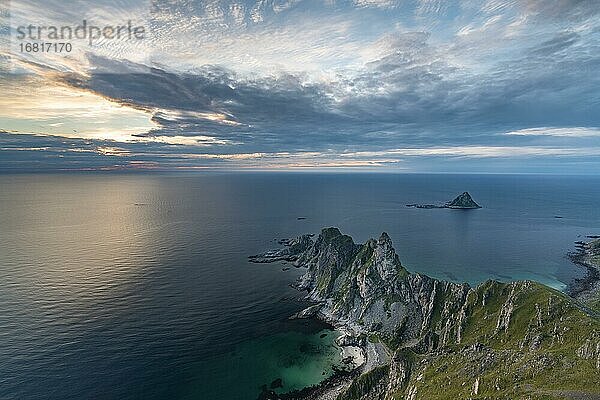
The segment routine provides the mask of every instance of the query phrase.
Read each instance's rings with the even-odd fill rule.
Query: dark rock
[[[282,379],[280,378],[278,378],[271,382],[270,387],[272,389],[282,388],[283,386]]]
[[[289,319],[306,319],[314,317],[317,315],[323,306],[324,305],[320,303],[311,306],[290,316]]]
[[[349,335],[343,335],[338,337],[335,341],[338,346],[359,346],[362,344],[359,338]]]
[[[446,207],[442,205],[424,204],[408,204],[405,206],[410,207],[424,209],[445,208],[447,208]]]
[[[405,206],[414,208],[425,209],[449,208],[454,209],[476,209],[482,207],[473,200],[468,192],[464,192],[453,200],[444,204],[440,205],[428,204],[408,204]]]
[[[312,246],[313,242],[311,238],[314,235],[302,235],[292,239],[283,239],[278,242],[286,247],[278,250],[273,250],[257,255],[249,256],[249,261],[255,263],[270,263],[276,261],[296,261],[299,255],[303,253]]]
[[[447,208],[458,209],[470,209],[481,208],[481,206],[476,203],[472,198],[468,192],[464,192],[446,205]]]
[[[575,243],[576,251],[568,253],[568,256],[573,263],[586,269],[586,275],[581,278],[575,278],[568,284],[567,293],[571,296],[583,300],[589,296],[593,297],[594,292],[598,291],[598,282],[600,282],[600,266],[596,258],[600,255],[600,239],[596,238],[592,238],[591,242],[577,241]]]
[[[281,398],[276,392],[271,389],[270,390],[266,384],[263,385],[261,385],[260,389],[261,391],[257,399],[258,400],[281,400]],[[276,382],[274,380],[272,384]]]

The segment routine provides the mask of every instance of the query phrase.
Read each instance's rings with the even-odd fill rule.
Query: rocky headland
[[[506,283],[488,281],[476,287],[434,279],[424,275],[408,272],[401,263],[387,233],[359,245],[335,228],[324,228],[316,238],[306,235],[284,242],[285,248],[250,257],[255,262],[289,261],[307,270],[294,286],[306,292],[313,305],[295,317],[315,317],[331,323],[343,333],[337,342],[341,346],[353,346],[362,349],[363,362],[351,372],[335,376],[315,388],[310,388],[298,394],[278,395],[272,393],[273,398],[299,399],[378,400],[407,399],[464,399],[473,398],[506,399],[600,398],[600,320],[579,302],[560,292],[535,282],[525,281]]]
[[[477,209],[482,207],[474,201],[468,192],[464,192],[452,200],[441,205],[427,204],[408,204],[405,206],[410,207],[427,209],[438,208],[461,209]]]
[[[586,274],[583,278],[575,279],[569,286],[567,291],[573,297],[584,303],[594,311],[600,314],[600,238],[597,236],[588,236],[589,241],[580,241],[576,242],[576,251],[569,254],[569,258],[576,264],[586,269]]]

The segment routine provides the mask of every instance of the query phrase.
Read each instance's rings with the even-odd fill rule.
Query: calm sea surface
[[[287,286],[303,271],[277,264],[263,265],[249,264],[246,257],[277,246],[274,240],[336,226],[359,242],[388,231],[406,268],[443,279],[476,284],[485,280],[533,279],[560,289],[579,272],[565,257],[575,241],[600,232],[600,177],[352,174],[281,174],[143,175],[86,174],[0,175],[0,399],[158,399],[255,400],[262,385],[281,377],[285,391],[316,383],[329,374],[340,358],[332,344],[335,334],[316,324],[286,320],[289,315],[303,307],[299,294]],[[405,203],[441,203],[467,190],[485,208],[472,211],[406,208]]]

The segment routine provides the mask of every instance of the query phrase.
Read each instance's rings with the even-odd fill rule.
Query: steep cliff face
[[[468,286],[439,281],[420,274],[411,274],[403,267],[388,235],[384,232],[377,240],[371,239],[362,245],[355,244],[351,237],[341,234],[337,228],[325,228],[311,247],[297,259],[297,264],[308,268],[299,285],[300,289],[308,290],[310,298],[323,304],[320,314],[334,322],[341,323],[352,329],[355,333],[378,334],[388,340],[402,342],[418,339],[431,329],[441,330],[447,319],[458,313],[468,291]]]
[[[572,299],[559,292],[534,282],[524,281],[509,283],[489,281],[475,287],[438,280],[419,274],[411,274],[403,267],[388,235],[384,233],[377,240],[371,239],[361,246],[335,228],[326,228],[310,243],[300,238],[289,245],[304,243],[286,252],[285,256],[308,269],[298,284],[319,305],[311,307],[310,312],[344,327],[356,337],[384,344],[391,354],[389,363],[371,369],[354,381],[346,391],[339,396],[340,400],[363,399],[367,400],[473,398],[560,398],[584,395],[600,395],[600,320],[583,312]]]
[[[490,281],[470,290],[461,310],[462,316],[448,321],[447,329],[437,333],[447,339],[424,351],[416,347],[397,347],[386,373],[377,375],[377,379],[363,378],[354,382],[340,399],[466,399],[473,398],[506,399],[600,398],[600,322],[586,314],[563,294],[533,282],[502,283]],[[360,382],[371,382],[367,386]]]

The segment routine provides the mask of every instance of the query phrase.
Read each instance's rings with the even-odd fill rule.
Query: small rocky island
[[[462,209],[477,209],[482,207],[473,200],[471,196],[468,192],[464,192],[452,200],[442,205],[426,204],[407,204],[407,207],[421,208],[426,209],[439,208]]]
[[[355,354],[360,361],[353,372],[334,376],[316,387],[289,394],[268,393],[268,399],[336,400],[449,399],[487,398],[492,399],[591,399],[600,396],[600,323],[597,313],[565,294],[533,281],[503,283],[490,280],[475,287],[434,279],[418,273],[411,273],[402,265],[387,233],[357,245],[350,236],[344,235],[336,228],[326,228],[315,239],[307,234],[281,243],[286,247],[249,258],[255,262],[272,262],[286,260],[307,271],[295,284],[296,288],[306,292],[313,305],[295,316],[301,318],[317,318],[328,322],[343,334],[337,341],[338,346],[359,348],[362,354]],[[585,248],[582,257],[595,257],[595,244]]]

